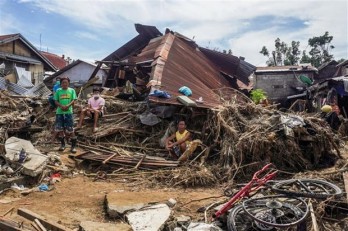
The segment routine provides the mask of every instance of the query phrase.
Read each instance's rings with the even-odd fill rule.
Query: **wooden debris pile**
[[[211,130],[215,133],[215,142],[219,144],[221,149],[220,156],[220,162],[224,167],[237,169],[241,166],[255,162],[272,162],[280,169],[292,171],[301,171],[305,169],[312,169],[320,167],[323,163],[327,163],[340,156],[340,154],[337,144],[338,140],[336,135],[332,131],[322,120],[316,117],[311,117],[307,114],[296,114],[285,113],[272,109],[259,106],[252,103],[244,104],[229,104],[222,107],[216,112],[215,119],[210,125]]]

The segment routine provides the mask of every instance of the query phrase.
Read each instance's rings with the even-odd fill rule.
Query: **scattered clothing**
[[[171,96],[168,92],[159,90],[154,90],[154,92],[149,94],[151,96],[155,96],[161,98],[171,98]]]
[[[187,96],[191,96],[192,94],[192,90],[189,88],[185,86],[181,87],[181,89],[180,87],[179,92]]]

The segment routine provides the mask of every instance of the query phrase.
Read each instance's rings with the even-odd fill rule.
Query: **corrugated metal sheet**
[[[124,45],[108,56],[101,61],[119,61],[124,59],[132,55],[137,51],[141,50],[143,48],[148,44],[150,40],[157,37],[162,36],[162,34],[156,27],[152,26],[148,26],[139,24],[135,24],[136,29],[139,34]]]
[[[155,71],[158,67],[156,66],[161,64],[163,68],[159,67],[162,72],[156,74],[156,70],[152,77],[155,82],[159,82],[161,86],[160,89],[166,91],[173,97],[169,99],[155,98],[157,97],[150,97],[150,101],[174,104],[179,104],[176,98],[182,94],[177,91],[180,87],[185,86],[189,87],[193,92],[190,98],[194,101],[203,96],[204,104],[197,104],[201,107],[215,107],[220,104],[219,97],[211,90],[214,89],[229,86],[229,82],[225,78],[221,76],[220,72],[216,66],[201,52],[194,46],[181,38],[175,37],[169,49],[168,39],[163,40],[168,46],[163,45],[163,50],[168,51],[168,57],[166,61],[161,59],[162,64],[156,63]],[[160,54],[164,54],[167,52],[160,52]],[[166,34],[167,37],[172,35]]]
[[[33,84],[27,79],[23,77],[21,77],[17,83],[17,85],[21,86],[25,88],[29,88],[34,87],[34,84]]]
[[[249,82],[249,81],[248,77],[253,73],[256,68],[256,67],[249,63],[235,56],[227,54],[201,47],[199,47],[199,50],[211,60],[221,71],[233,76],[234,76],[248,86]]]
[[[44,83],[41,83],[37,85],[30,89],[26,92],[25,91],[25,95],[32,96],[47,97],[51,94],[53,93],[48,89]]]
[[[14,83],[8,82],[8,84],[4,78],[0,78],[0,86],[5,86],[4,89],[5,90],[9,91],[10,94],[19,95],[24,95],[27,91],[27,89],[18,85]]]

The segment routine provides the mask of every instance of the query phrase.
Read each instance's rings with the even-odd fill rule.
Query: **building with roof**
[[[65,56],[64,55],[60,56],[55,54],[43,51],[40,51],[40,53],[44,56],[55,66],[57,70],[59,70],[63,68],[69,64],[67,60],[65,60]]]
[[[55,72],[57,69],[49,59],[48,59],[25,38],[21,34],[0,35],[0,63],[1,67],[0,74],[1,76],[6,78],[10,81],[15,83],[19,82],[23,82],[26,87],[31,83],[37,85],[43,81],[44,74],[46,71],[50,71]]]
[[[44,83],[50,88],[53,86],[55,81],[57,77],[64,77],[66,76],[70,78],[72,88],[73,87],[79,87],[88,82],[97,65],[96,64],[81,60],[77,60],[61,69],[52,75],[44,79]],[[98,78],[94,84],[95,85],[101,86],[103,81],[105,81],[106,77],[106,73],[104,69],[99,69],[97,73],[93,76]]]
[[[314,82],[317,69],[309,64],[294,66],[284,66],[262,67],[257,67],[255,72],[254,83],[254,89],[261,89],[265,91],[267,95],[268,100],[274,103],[279,103],[284,106],[288,106],[287,101],[288,96],[299,95],[304,96],[307,94],[301,95],[306,89],[309,86]]]
[[[150,95],[149,100],[156,103],[180,105],[176,97],[183,95],[178,91],[182,86],[186,86],[192,90],[192,95],[188,97],[193,101],[203,98],[204,103],[196,105],[199,107],[205,107],[207,108],[216,107],[221,104],[220,97],[214,90],[222,88],[231,88],[239,83],[246,87],[249,83],[248,77],[254,72],[255,67],[244,60],[235,56],[222,53],[198,46],[196,42],[176,32],[167,29],[163,35],[156,27],[138,24],[135,24],[135,29],[139,34],[98,63],[105,63],[109,68],[107,79],[103,84],[104,87],[113,88],[117,87],[121,88],[125,86],[127,82],[132,84],[135,92],[142,93],[147,90],[152,94],[155,90],[164,91],[170,95],[170,98],[162,98]]]

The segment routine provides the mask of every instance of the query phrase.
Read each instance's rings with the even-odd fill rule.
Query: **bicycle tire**
[[[272,186],[272,190],[278,193],[288,195],[299,197],[313,198],[318,199],[326,199],[330,197],[340,197],[343,193],[341,189],[336,185],[331,183],[324,180],[314,179],[293,179],[289,180],[280,181]],[[324,191],[319,191],[311,190],[310,187],[316,187]],[[293,190],[297,186],[301,186],[298,192]]]
[[[230,231],[246,231],[244,230],[253,231],[263,231],[266,229],[260,229],[256,224],[252,217],[248,216],[244,210],[242,205],[241,205],[234,207],[229,214],[227,218],[227,230]],[[295,231],[300,230],[298,226],[292,226],[294,227],[289,227],[285,230],[287,231]],[[269,227],[270,228],[266,231],[271,231],[284,230],[283,228]],[[306,226],[306,224],[304,223],[300,225],[302,225]]]
[[[306,202],[301,198],[284,195],[275,195],[273,196],[269,196],[249,199],[243,202],[242,206],[247,215],[251,217],[256,222],[261,224],[258,226],[265,225],[269,227],[285,228],[294,226],[303,222],[306,218],[309,212],[308,206]]]
[[[242,205],[241,205],[234,207],[229,214],[227,220],[227,230],[230,231],[236,231],[247,230],[252,231],[250,230],[254,229],[253,225],[253,219],[249,216],[247,216],[245,211],[243,209]],[[243,227],[238,227],[238,226],[242,226]]]

